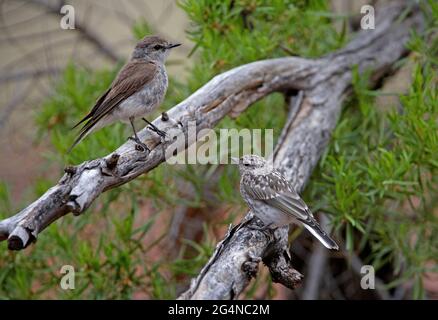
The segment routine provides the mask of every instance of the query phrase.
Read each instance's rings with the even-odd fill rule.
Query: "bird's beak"
[[[233,157],[231,157],[231,163],[234,164],[239,164],[239,158]]]
[[[170,44],[165,48],[170,49],[177,47],[181,45],[182,44],[179,43],[175,44]]]

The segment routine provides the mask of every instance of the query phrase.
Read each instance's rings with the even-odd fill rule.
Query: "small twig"
[[[113,170],[115,168],[120,157],[120,155],[116,153],[114,153],[109,157],[106,162],[108,169]]]
[[[284,51],[291,56],[295,56],[297,54],[293,54],[295,53],[290,49],[284,45],[282,44],[280,44],[279,47]]]

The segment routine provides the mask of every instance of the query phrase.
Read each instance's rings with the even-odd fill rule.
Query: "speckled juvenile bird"
[[[140,41],[136,45],[130,60],[126,63],[108,89],[96,102],[91,111],[80,121],[74,127],[74,128],[86,121],[69,151],[90,133],[107,125],[119,120],[130,123],[134,133],[134,137],[129,139],[133,140],[145,150],[149,148],[142,142],[139,139],[133,122],[135,118],[142,117],[148,114],[161,104],[166,92],[168,84],[168,79],[164,63],[169,54],[170,50],[181,44],[172,44],[158,36],[147,36]],[[157,128],[145,118],[141,118],[146,121],[157,134],[163,136],[166,134]]]
[[[307,229],[326,247],[330,249],[338,250],[338,246],[320,226],[307,206],[294,189],[290,182],[278,171],[271,166],[264,158],[256,155],[246,155],[239,159],[232,158],[233,162],[238,164],[241,177],[240,186],[240,191],[243,198],[249,207],[258,218],[262,220],[266,227],[277,227],[286,225],[292,223],[301,224]]]

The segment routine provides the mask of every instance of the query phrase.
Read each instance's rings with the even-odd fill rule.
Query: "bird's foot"
[[[149,124],[149,126],[148,128],[158,134],[160,137],[165,138],[166,136],[166,132],[159,129],[152,123],[147,120],[148,119],[142,118],[142,120]]]
[[[248,229],[253,230],[259,231],[260,232],[266,236],[269,238],[267,239],[273,239],[274,235],[273,230],[275,230],[270,228],[274,226],[273,222],[262,226],[251,224],[248,225]]]
[[[135,148],[136,150],[141,152],[150,151],[150,150],[146,144],[141,141],[140,140],[138,137],[128,137],[128,140],[134,141],[136,143]]]
[[[160,137],[164,138],[168,135],[167,134],[166,132],[159,129],[154,126],[155,127],[150,127],[151,130],[157,133]]]

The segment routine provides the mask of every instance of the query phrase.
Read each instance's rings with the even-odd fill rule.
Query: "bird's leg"
[[[128,139],[133,141],[137,143],[136,148],[136,149],[140,151],[144,151],[146,150],[150,151],[146,144],[139,140],[133,121],[134,120],[133,118],[129,118],[130,123],[134,133],[134,137],[129,137]],[[141,148],[142,150],[139,149]]]
[[[150,127],[151,130],[155,132],[160,136],[164,138],[166,136],[166,132],[163,131],[157,128],[154,124],[150,122],[145,118],[143,116],[142,120],[146,122]]]

